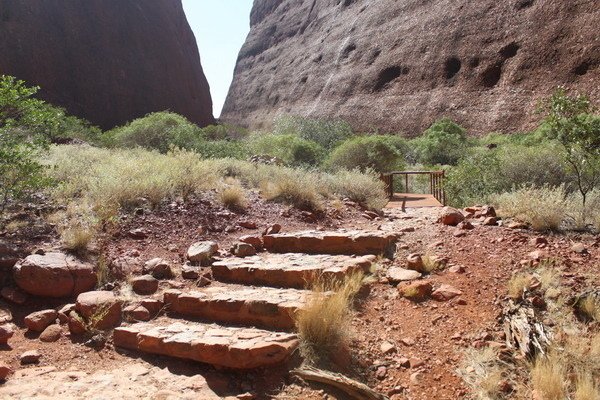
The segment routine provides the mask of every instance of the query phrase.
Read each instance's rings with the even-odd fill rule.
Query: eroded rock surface
[[[213,123],[212,104],[208,84],[202,69],[195,38],[189,26],[180,0],[121,1],[89,0],[79,2],[52,0],[1,0],[0,5],[0,74],[12,75],[33,85],[41,85],[40,97],[68,110],[72,114],[83,117],[104,128],[111,128],[154,111],[169,110],[183,115],[201,126]]]
[[[286,114],[314,117],[342,118],[351,122],[358,130],[400,132],[410,135],[419,134],[435,120],[446,116],[458,121],[475,134],[493,131],[515,131],[532,128],[540,118],[535,113],[537,101],[552,92],[559,85],[565,85],[600,98],[597,82],[600,77],[600,38],[596,30],[600,23],[600,9],[594,0],[522,0],[490,1],[447,0],[431,2],[412,0],[255,0],[251,18],[251,31],[239,55],[234,77],[221,118],[226,121],[258,128],[269,126],[277,115]]]

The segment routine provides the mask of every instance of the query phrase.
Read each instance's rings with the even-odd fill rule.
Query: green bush
[[[216,158],[214,159],[222,158],[245,159],[250,155],[246,144],[242,141],[224,140],[217,140],[211,141],[203,140],[196,143],[193,149],[204,158]]]
[[[129,148],[140,147],[165,153],[172,147],[176,147],[186,149],[191,149],[195,147],[202,138],[199,128],[184,117],[167,111],[152,113],[145,116],[134,120],[124,126],[115,128],[106,134],[110,137],[113,145],[119,147]]]
[[[419,162],[428,165],[456,165],[460,159],[464,156],[469,144],[467,138],[465,129],[460,126],[449,119],[445,118],[436,122],[429,128],[425,131],[423,136],[414,140],[414,144],[417,150]]]
[[[50,183],[45,174],[45,169],[37,160],[39,155],[47,149],[48,137],[61,122],[58,115],[44,102],[33,97],[38,92],[38,87],[27,87],[24,82],[9,76],[1,76],[0,81],[0,215],[4,212],[7,205],[12,201],[17,201],[46,186]]]
[[[320,145],[314,142],[304,139],[292,134],[255,134],[248,141],[248,145],[253,154],[260,155],[266,155],[279,158],[286,164],[292,166],[315,166],[320,164],[324,157],[325,151]]]
[[[210,141],[240,140],[248,136],[248,130],[244,128],[232,125],[226,124],[221,124],[217,125],[210,125],[200,129],[200,133],[203,138]]]
[[[326,162],[327,167],[334,170],[342,169],[366,171],[370,169],[380,173],[389,171],[402,169],[404,164],[402,155],[392,143],[389,136],[377,135],[370,136],[362,136],[349,139],[333,150]]]
[[[353,136],[354,135],[351,125],[342,120],[311,119],[307,118],[290,116],[283,116],[276,119],[274,123],[274,133],[280,135],[296,135],[304,139],[317,143],[326,149],[331,149],[341,142]]]

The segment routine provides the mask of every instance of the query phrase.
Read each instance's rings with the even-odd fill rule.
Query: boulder
[[[462,291],[459,290],[450,285],[444,284],[430,294],[432,298],[438,301],[446,301],[450,300],[455,297],[462,295]]]
[[[18,305],[22,305],[26,303],[27,299],[27,295],[20,290],[16,288],[10,287],[5,287],[0,291],[0,295],[5,299],[13,303]]]
[[[263,235],[271,235],[280,233],[282,226],[279,224],[273,224],[265,229],[263,233]]]
[[[7,241],[0,239],[0,271],[5,270],[10,270],[18,261],[20,257],[20,251],[14,246],[8,243]]]
[[[484,221],[483,219],[482,225],[487,226],[494,226],[498,225],[497,218],[495,217],[489,216],[491,217],[485,217]]]
[[[14,335],[14,330],[11,324],[4,324],[4,325],[0,325],[0,345],[6,345],[8,344],[8,340]]]
[[[55,322],[58,316],[57,310],[52,309],[44,310],[32,313],[25,317],[24,322],[25,326],[31,331],[38,332],[42,332],[47,327]]]
[[[54,324],[53,325],[49,325],[40,335],[39,337],[40,341],[49,343],[50,342],[55,342],[59,340],[62,335],[62,329],[60,325]]]
[[[182,278],[185,279],[194,280],[199,278],[200,276],[201,268],[187,264],[183,265],[181,270]]]
[[[197,242],[191,245],[187,252],[186,258],[192,263],[201,265],[205,266],[210,265],[212,261],[212,257],[216,254],[219,248],[216,242],[210,241],[204,241],[200,242]]]
[[[454,208],[450,207],[444,207],[442,214],[440,217],[440,222],[445,225],[452,226],[456,226],[460,223],[465,219],[464,215],[458,210]]]
[[[155,258],[146,262],[143,269],[144,273],[151,274],[154,278],[159,279],[168,279],[173,277],[173,273],[169,262],[163,259],[159,258]]]
[[[137,277],[130,280],[131,285],[133,290],[136,294],[143,295],[149,295],[155,293],[158,289],[159,281],[151,275],[145,275]]]
[[[119,325],[121,320],[121,302],[111,291],[93,291],[80,294],[75,305],[75,311],[89,323],[94,329],[105,330],[110,329]]]
[[[406,269],[398,267],[394,267],[387,270],[387,275],[390,282],[395,283],[406,281],[410,281],[418,279],[423,275],[420,272],[413,270]]]
[[[70,313],[75,310],[75,305],[76,304],[72,303],[71,304],[67,304],[61,307],[58,311],[58,318],[61,324],[69,323],[68,322]]]
[[[128,306],[123,309],[123,313],[126,319],[130,321],[146,321],[150,320],[151,316],[149,310],[143,306],[134,304]]]
[[[406,298],[415,301],[423,301],[429,298],[432,292],[433,288],[431,283],[424,281],[419,281],[409,284],[403,285],[399,285],[398,289],[401,295]]]
[[[250,244],[242,242],[233,245],[231,249],[231,253],[237,257],[241,257],[241,258],[255,255],[256,253],[256,249]]]
[[[96,274],[92,265],[87,263],[82,262],[71,256],[61,253],[47,253],[43,255],[37,254],[31,255],[16,264],[13,269],[14,280],[21,289],[30,294],[35,296],[59,298],[73,296],[94,288],[97,282]]]

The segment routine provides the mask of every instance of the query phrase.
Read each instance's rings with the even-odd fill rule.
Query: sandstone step
[[[144,323],[139,323],[124,327],[115,328],[113,336],[114,346],[154,354],[192,360],[216,366],[237,369],[250,369],[274,365],[285,361],[299,345],[299,341],[296,335],[287,333],[269,331],[252,328],[240,328],[198,323],[187,321],[174,321],[167,318]]]
[[[305,306],[312,295],[310,291],[291,289],[281,289],[266,287],[254,288],[250,287],[238,288],[224,286],[222,287],[210,287],[199,291],[185,292],[177,290],[169,290],[164,293],[164,301],[168,312],[186,317],[193,317],[223,323],[242,325],[249,325],[267,328],[289,330],[294,327],[294,314]]]
[[[397,234],[388,232],[378,231],[357,231],[335,232],[307,231],[302,232],[273,234],[263,236],[264,246],[269,252],[278,253],[334,254],[357,255],[383,255],[392,259],[395,251],[395,244],[398,238]]]
[[[213,278],[223,282],[231,282],[255,285],[262,285],[295,288],[303,288],[320,276],[327,280],[339,278],[357,271],[369,272],[370,267],[376,262],[376,256],[370,255],[357,257],[341,255],[312,255],[292,253],[284,254],[274,254],[264,253],[260,255],[243,258],[228,258],[213,263],[212,268]]]

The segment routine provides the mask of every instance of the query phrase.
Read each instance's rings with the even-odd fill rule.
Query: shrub
[[[248,130],[244,128],[228,124],[219,124],[217,125],[210,125],[199,129],[199,133],[205,140],[212,141],[235,141],[240,140],[244,138],[248,135]]]
[[[291,134],[282,135],[268,134],[256,134],[250,138],[248,145],[253,154],[266,155],[278,158],[288,165],[293,166],[316,166],[322,161],[325,151],[320,145],[315,142],[310,141]]]
[[[402,156],[394,146],[390,142],[388,137],[380,135],[374,135],[370,136],[363,136],[349,139],[333,150],[333,151],[325,163],[330,169],[337,170],[341,169],[366,171],[370,169],[380,173],[401,169],[403,168],[403,163]]]
[[[565,191],[563,186],[553,188],[548,186],[537,188],[530,186],[496,196],[494,201],[497,206],[501,215],[516,218],[531,225],[532,229],[539,231],[552,230],[558,230],[561,225],[567,216],[568,202]]]
[[[260,184],[263,196],[268,200],[290,204],[301,210],[313,211],[317,212],[322,210],[323,206],[322,201],[318,187],[318,177],[307,172],[303,172],[286,169],[273,170],[274,174],[270,175],[267,179],[263,178]]]
[[[545,142],[534,147],[518,146],[508,146],[498,150],[499,154],[500,170],[496,172],[503,178],[503,190],[509,190],[512,186],[519,187],[525,185],[532,185],[538,187],[545,185],[554,186],[572,183],[573,178],[566,169],[562,159],[562,149],[552,143]]]
[[[356,170],[352,171],[342,170],[335,174],[329,174],[325,176],[326,183],[325,184],[329,191],[341,198],[347,198],[358,203],[366,208],[378,210],[382,209],[388,203],[388,199],[385,189],[385,184],[374,171],[368,170],[363,173]]]
[[[171,147],[177,147],[187,149],[193,149],[202,138],[198,127],[189,121],[184,117],[177,114],[165,111],[148,114],[144,117],[136,119],[125,125],[106,132],[114,146],[129,148],[140,147],[151,150],[157,150],[162,153],[166,153]]]
[[[211,141],[201,140],[194,145],[193,150],[195,151],[204,158],[212,158],[216,159],[223,158],[246,159],[250,155],[246,143],[239,141],[219,140]]]
[[[349,342],[351,329],[352,303],[354,298],[361,288],[364,276],[361,272],[346,277],[343,281],[327,281],[321,275],[312,286],[313,295],[306,307],[295,315],[296,325],[302,343],[301,350],[305,358],[310,362],[315,362],[325,359],[334,352],[347,349]]]
[[[341,142],[353,136],[353,131],[351,127],[347,122],[340,120],[311,119],[307,118],[290,116],[283,116],[276,119],[274,123],[274,133],[280,135],[295,135],[309,141],[315,142],[326,149],[331,149]]]
[[[77,253],[86,253],[90,244],[96,237],[98,229],[98,224],[91,208],[86,202],[70,202],[64,211],[60,211],[49,218],[56,225],[63,244],[66,249]]]
[[[460,126],[449,119],[445,118],[434,123],[425,131],[423,136],[415,140],[415,144],[418,151],[420,162],[427,165],[456,165],[463,156],[468,146],[468,143],[465,129]]]

